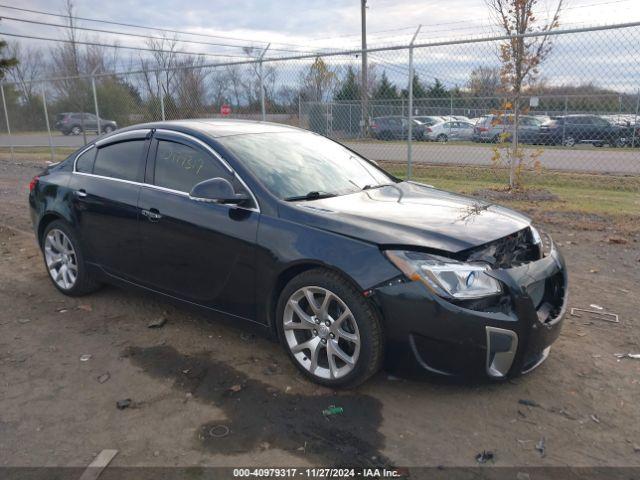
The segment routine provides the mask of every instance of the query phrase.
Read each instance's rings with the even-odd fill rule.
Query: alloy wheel
[[[48,233],[45,239],[44,250],[46,264],[50,275],[54,282],[61,288],[65,290],[70,290],[75,285],[78,275],[78,261],[76,253],[70,240],[65,233],[58,229],[52,229]]]
[[[325,379],[338,379],[348,374],[355,368],[360,352],[361,340],[357,324],[351,311],[344,301],[331,291],[321,287],[309,286],[300,289],[293,293],[286,304],[283,317],[283,325],[285,340],[296,361],[312,375]]]
[[[82,129],[81,128],[76,126],[72,128],[71,133],[74,135],[80,135],[82,133]]]

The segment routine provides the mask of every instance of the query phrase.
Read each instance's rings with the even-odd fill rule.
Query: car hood
[[[282,218],[380,245],[415,246],[455,253],[493,241],[527,227],[531,223],[527,217],[511,210],[479,200],[436,189],[432,187],[412,182],[403,182],[398,184],[330,198],[288,204],[279,211]]]

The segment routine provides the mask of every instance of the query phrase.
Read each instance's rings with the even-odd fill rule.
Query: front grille
[[[526,228],[505,237],[468,251],[466,261],[480,261],[489,263],[494,268],[512,268],[541,259],[541,253],[539,245],[534,244],[532,234],[530,228]]]

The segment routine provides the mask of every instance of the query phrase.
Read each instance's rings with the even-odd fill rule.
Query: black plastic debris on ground
[[[484,464],[490,461],[493,462],[495,458],[495,454],[491,451],[487,451],[483,450],[483,451],[479,453],[475,456],[475,460],[480,464]]]
[[[541,407],[541,405],[535,401],[534,400],[526,399],[519,399],[518,402],[519,404],[531,407]]]
[[[116,402],[116,405],[117,409],[122,410],[123,410],[130,407],[132,403],[132,400],[129,398],[125,399],[119,400]]]

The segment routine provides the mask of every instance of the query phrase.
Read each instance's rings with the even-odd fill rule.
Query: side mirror
[[[214,178],[200,182],[193,187],[189,195],[193,199],[197,201],[201,201],[224,204],[240,204],[250,198],[245,194],[240,194],[236,193],[231,183],[227,180],[223,178]]]

